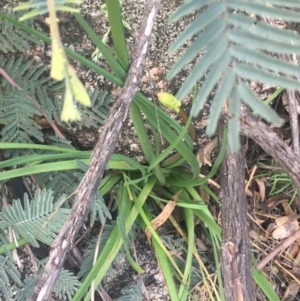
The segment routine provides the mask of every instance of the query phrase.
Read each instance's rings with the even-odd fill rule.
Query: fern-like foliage
[[[93,261],[96,247],[97,239],[95,238],[91,240],[91,241],[86,252],[85,258],[82,264],[78,273],[78,278],[80,279],[84,279],[88,273],[89,273],[93,266]],[[108,225],[105,225],[105,231],[103,231],[101,238],[99,251],[99,255],[106,243],[110,237],[112,226]]]
[[[64,269],[62,269],[54,285],[53,290],[54,295],[61,300],[71,300],[76,291],[80,285],[78,278],[70,272]],[[22,285],[21,289],[18,290],[14,300],[17,301],[24,301],[29,300],[40,277],[40,273],[37,275],[31,275],[25,279]]]
[[[124,290],[122,291],[123,295],[122,297],[118,298],[118,301],[128,301],[143,300],[142,289],[142,279],[140,278],[134,286],[129,289]]]
[[[228,125],[229,143],[235,151],[239,146],[239,118],[240,106],[242,102],[248,105],[268,121],[278,125],[282,122],[273,110],[262,102],[251,89],[246,81],[251,80],[273,84],[292,89],[300,89],[300,83],[289,76],[300,76],[300,68],[292,64],[279,59],[279,53],[300,54],[300,36],[291,31],[273,26],[263,21],[258,21],[264,16],[289,22],[299,22],[300,15],[290,8],[300,7],[300,2],[296,0],[283,1],[275,0],[266,1],[260,0],[191,0],[185,2],[173,15],[170,19],[171,23],[196,10],[199,10],[199,15],[178,38],[170,48],[170,52],[177,50],[186,40],[195,35],[195,39],[191,45],[174,65],[167,77],[171,78],[200,53],[204,53],[177,94],[177,98],[181,100],[186,96],[199,79],[206,74],[206,78],[198,94],[191,112],[195,116],[199,113],[212,90],[217,86],[215,96],[210,111],[210,118],[206,134],[213,135],[224,104],[227,98],[229,112],[231,119]]]
[[[2,141],[9,142],[13,142],[32,143],[32,137],[41,142],[45,141],[44,140],[41,126],[33,119],[35,115],[42,115],[34,96],[41,93],[46,97],[50,97],[54,90],[60,90],[61,87],[54,88],[54,82],[46,78],[42,78],[41,76],[48,67],[39,62],[37,64],[33,59],[23,62],[22,56],[16,59],[12,57],[6,62],[3,57],[0,57],[0,66],[7,75],[6,78],[1,76],[0,111],[0,124],[5,125],[1,132],[2,134]],[[16,84],[20,88],[14,88]]]
[[[11,142],[32,143],[34,141],[44,142],[44,135],[41,127],[34,117],[42,115],[41,110],[47,113],[48,122],[53,120],[59,125],[63,125],[60,116],[62,108],[62,102],[64,91],[64,83],[59,83],[48,78],[46,72],[48,67],[40,62],[36,62],[32,59],[25,62],[22,57],[16,58],[12,57],[7,61],[0,55],[0,67],[7,76],[0,78],[0,124],[4,125],[1,132],[2,136],[1,140],[5,142]],[[88,90],[91,97],[92,107],[90,108],[83,106],[79,107],[82,117],[81,121],[76,122],[77,126],[96,127],[104,124],[112,104],[112,96],[105,91],[100,93],[98,87],[94,90]],[[21,152],[17,150],[5,153],[8,157],[12,152],[16,156]],[[53,139],[53,144],[60,146],[62,142],[57,139]],[[20,88],[15,88],[16,84]]]
[[[71,195],[77,188],[79,183],[75,178],[74,180],[74,175],[72,171],[57,171],[59,172],[46,173],[42,173],[44,174],[37,175],[37,184],[42,184],[53,191],[55,197],[59,197],[63,194],[67,195]]]
[[[77,277],[77,276],[74,275],[69,271],[65,269],[62,269],[56,282],[53,288],[53,292],[57,298],[58,297],[61,300],[71,300],[73,295],[75,295],[75,294],[81,283],[80,282]]]
[[[102,225],[106,224],[105,223],[105,217],[109,218],[107,219],[112,219],[111,213],[110,212],[106,205],[104,200],[99,190],[97,190],[92,203],[90,211],[90,225],[93,226],[97,216],[98,216]],[[80,160],[76,160],[76,164],[77,164],[81,171],[82,172],[75,172],[74,175],[78,180],[78,182],[81,181],[85,174],[88,169],[88,166],[81,161]]]
[[[16,301],[20,301],[29,300],[39,279],[39,275],[30,275],[29,277],[25,279],[23,284],[22,285],[21,289],[18,290],[16,295],[14,299]]]
[[[21,286],[22,284],[21,280],[21,276],[17,268],[14,263],[13,259],[9,251],[7,249],[6,252],[6,256],[0,256],[0,267],[1,265],[0,274],[0,289],[1,293],[0,296],[0,300],[11,300],[13,292],[12,287],[10,284],[11,280],[12,281],[18,285]]]
[[[81,116],[81,121],[75,121],[76,124],[80,126],[84,126],[89,128],[92,127],[96,128],[104,124],[109,113],[110,108],[113,102],[113,97],[106,91],[100,92],[98,88],[92,89],[88,88],[87,90],[90,96],[91,102],[91,107],[87,107],[82,105],[78,106]],[[43,108],[47,109],[48,115],[50,120],[54,120],[60,125],[62,125],[62,122],[60,118],[60,114],[62,109],[62,100],[65,96],[63,94],[50,98],[43,94],[38,94],[37,97]]]
[[[16,27],[11,23],[4,19],[0,17],[0,51],[7,53],[10,52],[14,52],[18,51],[22,53],[30,49],[30,44],[29,46],[28,40],[36,44],[41,44],[41,41],[22,30]],[[10,10],[6,10],[6,13],[11,15],[13,18],[17,19],[20,17],[20,13],[17,13]],[[29,26],[32,25],[32,21],[27,21],[25,24]]]
[[[111,219],[112,218],[111,214],[106,205],[102,196],[99,191],[97,191],[92,204],[90,214],[90,223],[91,227],[93,225],[95,221],[97,216],[98,216],[101,223],[103,226],[105,223],[105,218]]]
[[[41,241],[50,246],[68,216],[70,209],[60,208],[65,198],[63,195],[56,203],[53,199],[53,192],[49,190],[38,191],[35,193],[34,197],[30,202],[26,193],[24,196],[24,209],[20,200],[14,200],[12,205],[10,205],[1,212],[0,213],[0,228],[12,227],[14,230],[17,238],[23,237],[31,244],[35,247],[39,247],[37,240]]]

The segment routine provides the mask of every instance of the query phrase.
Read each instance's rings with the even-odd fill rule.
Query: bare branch
[[[273,157],[282,169],[286,172],[293,182],[299,193],[300,191],[300,158],[287,144],[283,142],[273,130],[267,125],[256,117],[244,106],[242,106],[241,113],[240,132],[244,135],[250,138],[264,149],[266,153],[267,153]]]

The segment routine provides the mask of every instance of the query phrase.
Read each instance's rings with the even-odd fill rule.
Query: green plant
[[[299,75],[300,68],[277,57],[279,53],[299,53],[298,46],[300,42],[299,35],[291,31],[268,24],[260,19],[265,16],[290,22],[299,22],[299,13],[286,9],[299,7],[299,3],[295,1],[290,1],[283,3],[276,0],[272,0],[267,3],[263,1],[252,1],[246,0],[240,1],[232,0],[226,1],[192,0],[186,2],[170,17],[170,21],[174,22],[195,10],[200,11],[198,16],[177,39],[171,47],[170,52],[174,52],[187,40],[196,34],[196,37],[191,45],[174,65],[169,73],[168,78],[172,77],[201,52],[206,52],[194,67],[186,81],[178,91],[177,98],[181,101],[196,83],[207,73],[201,89],[194,103],[191,113],[195,117],[203,107],[209,95],[214,88],[218,84],[213,102],[210,109],[210,117],[206,132],[211,136],[214,132],[223,107],[227,99],[229,106],[228,111],[231,116],[228,126],[229,143],[234,151],[239,148],[238,136],[239,132],[239,109],[242,102],[249,106],[252,110],[257,112],[266,120],[275,124],[281,124],[280,119],[272,109],[262,102],[250,88],[247,83],[248,79],[277,85],[292,89],[299,89],[299,82],[283,74],[294,76]]]
[[[144,192],[142,196],[144,202],[147,196],[154,198],[159,202],[166,201],[174,195],[178,189],[174,185],[174,191],[170,190],[166,186],[165,190],[157,191],[170,178],[179,179],[177,174],[180,170],[179,164],[187,160],[191,167],[191,172],[185,172],[184,182],[194,180],[193,186],[204,185],[205,180],[197,179],[199,172],[198,164],[192,152],[193,142],[187,131],[190,121],[184,129],[166,113],[158,108],[158,115],[160,119],[160,129],[157,125],[155,109],[152,103],[139,92],[131,109],[131,114],[146,158],[149,163],[149,167],[141,165],[132,159],[119,155],[114,155],[107,166],[117,170],[117,175],[109,172],[102,181],[99,195],[104,196],[119,182],[119,195],[124,201],[127,199],[126,211],[120,211],[117,223],[111,233],[110,239],[100,254],[95,266],[103,266],[95,273],[94,268],[85,275],[83,284],[79,289],[74,299],[86,292],[94,277],[97,287],[121,246],[127,246],[126,236],[139,213],[145,217],[140,221],[149,225],[149,219],[143,213],[145,209],[139,202],[141,196],[140,192]],[[55,147],[32,144],[24,143],[2,143],[0,147],[8,149],[29,150],[34,153],[26,156],[13,158],[3,162],[2,168],[14,168],[1,173],[1,179],[3,180],[18,176],[42,173],[42,177],[38,177],[39,184],[54,190],[55,196],[61,195],[62,191],[70,193],[77,183],[65,170],[76,169],[84,169],[83,163],[88,164],[89,152],[82,152],[67,148]],[[76,18],[94,40],[95,44],[102,50],[104,56],[119,76],[119,82],[125,79],[125,73],[123,67],[128,65],[126,48],[120,42],[115,47],[115,53],[119,59],[117,60],[110,55],[109,51],[94,34],[78,13]],[[188,294],[186,281],[189,277],[189,271],[191,264],[190,258],[183,274],[152,227],[151,231],[155,238],[156,248],[161,255],[161,264],[170,269],[175,269],[181,278],[187,279],[181,283],[180,294]],[[214,235],[219,242],[220,231],[206,207],[198,196],[198,203],[194,204],[189,194],[185,192],[185,200],[179,200],[179,206],[197,209],[197,214],[210,225]],[[156,148],[154,152],[147,136],[141,112],[145,114],[155,138],[158,130],[171,143],[171,147],[164,151],[160,151],[156,142]],[[50,218],[41,213],[47,221],[44,226],[42,221],[40,226],[43,230],[32,233],[33,236],[22,237],[30,243],[37,234],[39,239],[46,229],[56,228],[54,218],[57,212],[49,207]],[[175,147],[184,159],[179,162],[174,161],[170,166],[162,168],[160,164]],[[98,213],[102,222],[104,215],[109,216],[101,196],[91,210]],[[123,30],[119,23],[111,29],[118,33],[114,40],[120,40],[118,35],[123,35]],[[192,240],[193,236],[191,231],[190,236],[189,259],[192,251],[197,252],[193,247]],[[16,232],[18,223],[14,219],[15,223],[3,224],[3,228],[10,225]],[[175,283],[170,273],[167,277],[167,281],[173,288]],[[24,211],[25,217],[29,214],[31,206],[25,206]],[[107,262],[107,251],[116,250]],[[7,217],[9,211],[3,210],[3,222]],[[46,198],[39,198],[39,202],[46,204]],[[134,197],[135,204],[129,202],[129,197]],[[47,237],[50,238],[55,232],[47,232]],[[121,225],[125,225],[125,232],[121,231]],[[38,94],[33,89],[32,98]],[[18,207],[22,212],[22,205],[17,202]],[[91,219],[92,224],[96,213],[93,213]],[[174,290],[172,299],[177,298]],[[178,132],[181,139],[175,139]],[[44,40],[48,42],[50,41],[43,36]],[[68,190],[62,190],[65,185]],[[33,31],[26,27],[32,34]],[[24,243],[20,237],[20,243]],[[51,244],[49,240],[44,242]],[[130,262],[134,265],[132,258]],[[127,255],[130,255],[127,248]],[[194,189],[194,194],[198,194]],[[10,245],[10,250],[14,247]],[[98,67],[93,64],[94,68]],[[115,16],[112,20],[116,20]]]
[[[208,127],[208,133],[212,135],[226,98],[229,97],[229,112],[234,115],[228,126],[230,143],[233,149],[237,148],[239,106],[242,100],[268,120],[279,123],[277,116],[253,94],[243,79],[252,79],[254,71],[262,81],[272,81],[288,87],[299,87],[295,81],[267,73],[264,69],[271,66],[273,71],[283,71],[289,74],[300,71],[297,68],[284,64],[264,53],[251,49],[247,42],[250,37],[256,42],[255,47],[263,49],[259,35],[264,32],[279,40],[284,37],[286,43],[287,33],[272,28],[261,23],[256,24],[257,32],[252,26],[255,22],[246,15],[229,13],[233,8],[243,11],[248,10],[258,14],[263,13],[256,8],[267,8],[263,4],[232,0],[225,3],[220,1],[208,6],[174,45],[172,51],[180,46],[186,39],[204,29],[194,43],[171,70],[170,77],[178,71],[204,47],[207,51],[186,82],[177,95],[180,100],[195,86],[197,80],[211,67],[203,86],[197,97],[194,93],[192,114],[183,127],[160,108],[156,108],[141,92],[137,93],[130,110],[130,114],[147,163],[142,165],[133,159],[120,155],[113,155],[107,166],[108,171],[101,183],[92,211],[90,223],[93,224],[96,213],[104,225],[106,217],[111,217],[102,198],[114,188],[117,189],[119,212],[117,220],[109,234],[109,239],[104,237],[96,262],[92,268],[91,257],[82,267],[80,276],[84,279],[72,300],[89,299],[93,291],[91,287],[98,287],[123,245],[131,264],[136,270],[141,271],[130,255],[127,238],[133,225],[137,221],[141,228],[150,232],[153,248],[163,269],[171,300],[185,300],[193,295],[190,290],[196,275],[191,272],[195,267],[202,272],[198,277],[202,280],[210,295],[211,299],[224,300],[221,277],[218,265],[218,250],[220,246],[220,229],[196,188],[201,185],[217,202],[218,199],[205,183],[216,173],[226,148],[226,141],[223,145],[210,173],[203,179],[199,179],[199,167],[193,152],[193,139],[188,132],[192,116],[198,113],[208,95],[219,79],[221,79],[212,108],[214,115]],[[3,80],[8,90],[16,99],[16,105],[21,106],[16,95],[19,93],[26,98],[28,114],[27,119],[21,124],[14,125],[14,131],[9,128],[10,122],[9,105],[3,109],[2,123],[6,126],[6,131],[2,131],[3,141],[13,141],[18,143],[0,143],[0,148],[8,150],[16,157],[0,163],[0,168],[7,169],[0,174],[1,181],[16,177],[34,174],[39,176],[38,183],[48,189],[48,194],[52,195],[62,206],[64,192],[70,195],[75,190],[89,160],[91,152],[84,152],[65,147],[33,144],[30,136],[38,136],[43,143],[43,136],[37,134],[40,129],[31,122],[29,129],[23,126],[33,120],[33,114],[42,114],[32,103],[32,99],[38,99],[43,107],[49,114],[49,121],[53,119],[59,123],[59,114],[65,86],[39,76],[44,72],[43,66],[12,59],[9,64],[3,62],[2,66],[9,70],[16,63],[19,77],[13,78],[22,90],[13,91],[7,82],[9,77]],[[114,47],[115,57],[78,12],[73,13],[78,22],[101,52],[113,73],[107,71],[65,46],[64,51],[68,55],[119,86],[123,86],[129,65],[128,55],[118,0],[107,1],[107,7]],[[181,207],[184,214],[187,230],[183,231],[171,216],[170,219],[177,228],[185,243],[184,252],[185,256],[184,265],[178,264],[171,255],[168,249],[151,223],[153,217],[146,200],[152,199],[161,207],[178,196],[176,207]],[[55,217],[60,210],[67,211],[64,207],[49,206],[47,213],[39,212],[44,221],[36,228],[28,228],[29,233],[19,232],[18,242],[9,243],[4,238],[1,242],[3,253],[6,247],[11,250],[26,242],[35,243],[35,238],[46,234],[49,238],[54,236],[58,229]],[[213,283],[194,243],[194,216],[201,220],[201,225],[209,240],[214,252],[218,282],[217,286]],[[99,91],[90,91],[92,107],[91,111],[83,106],[82,124],[91,119],[103,122],[102,113],[106,116],[110,101],[106,101],[106,94],[99,94],[102,101],[96,102]],[[8,14],[0,12],[0,16],[8,23],[38,39],[50,44],[51,40],[44,34],[36,31]],[[172,18],[175,20],[195,9],[199,9],[211,1],[187,1]],[[8,225],[9,209],[2,209],[1,216],[2,227],[11,227],[16,231],[20,230],[17,226],[22,217],[16,215]],[[27,199],[24,209],[18,201],[12,205],[11,212],[16,206],[27,218],[37,205],[34,200],[30,206]],[[158,132],[170,143],[169,147],[163,150],[159,146]],[[269,41],[267,50],[275,52],[282,46],[279,42]],[[299,44],[298,36],[288,32],[288,37],[295,45]],[[47,204],[47,196],[36,195],[36,202]],[[267,9],[276,16],[286,11],[276,8]],[[171,160],[167,158],[174,149],[181,156]],[[288,12],[282,17],[293,21],[296,15]],[[42,81],[42,88],[38,88],[36,83],[40,77]],[[69,170],[81,170],[75,177]],[[150,132],[146,128],[142,117],[145,116]],[[14,135],[19,130],[30,135]],[[29,86],[24,79],[32,79]],[[27,155],[19,157],[20,150]],[[30,278],[27,286],[33,286]],[[181,167],[184,162],[189,168]],[[151,137],[154,141],[153,145],[149,142]],[[18,298],[24,301],[25,295]],[[279,1],[270,1],[275,5]],[[106,110],[100,105],[106,104]],[[256,279],[265,277],[256,275]],[[136,289],[134,294],[141,293]],[[241,62],[249,62],[250,66]]]

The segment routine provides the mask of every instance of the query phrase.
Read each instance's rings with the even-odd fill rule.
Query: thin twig
[[[286,92],[288,96],[288,105],[290,118],[290,122],[292,135],[292,143],[294,152],[299,156],[300,156],[299,139],[299,132],[298,115],[297,106],[298,102],[296,96],[296,92],[292,90],[288,89]]]
[[[149,40],[161,0],[148,0],[146,6],[145,11],[138,35],[138,41],[133,54],[133,61],[130,67],[126,81],[121,94],[113,106],[108,119],[98,140],[92,155],[89,168],[79,186],[73,206],[66,222],[51,247],[49,258],[42,275],[30,299],[32,301],[44,301],[48,300],[55,282],[63,265],[67,254],[75,240],[78,232],[82,226],[89,211],[97,189],[106,167],[116,145],[120,131],[128,113],[129,107],[138,89],[138,85],[140,81],[148,47]]]
[[[257,168],[257,165],[255,165],[252,170],[248,181],[247,182],[245,189],[245,191],[247,191],[252,181],[252,180]]]
[[[269,261],[270,261],[280,252],[286,249],[287,248],[295,241],[299,238],[300,238],[300,229],[298,229],[295,233],[282,242],[283,243],[276,248],[274,250],[261,260],[261,262],[257,265],[257,269],[259,270],[263,269],[263,267],[267,265]]]

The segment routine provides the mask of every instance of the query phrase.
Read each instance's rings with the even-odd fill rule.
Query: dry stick
[[[280,166],[288,175],[292,180],[298,191],[299,194],[300,190],[300,157],[296,155],[290,147],[279,138],[277,134],[270,129],[267,125],[252,114],[244,105],[241,109],[241,115],[240,130],[242,134],[252,139],[264,149],[267,153],[273,157]],[[265,257],[257,267],[258,269],[262,269],[266,264],[282,250],[289,246],[292,242],[298,238],[300,234],[300,230],[297,230],[293,235],[283,242],[283,244],[281,245]]]
[[[257,266],[257,269],[260,270],[264,268],[264,266],[268,264],[268,262],[272,260],[279,252],[284,250],[287,248],[295,241],[299,238],[300,238],[300,229],[297,230],[297,231],[285,240],[281,244],[265,257],[263,258]]]
[[[91,160],[89,168],[81,182],[72,208],[67,220],[51,247],[50,255],[41,277],[31,297],[30,301],[44,301],[48,300],[55,282],[58,276],[67,254],[75,240],[78,232],[82,226],[85,219],[90,209],[94,196],[107,165],[110,158],[116,145],[120,131],[128,113],[129,107],[138,89],[138,85],[142,74],[142,70],[146,55],[150,37],[155,19],[161,0],[148,0],[146,6],[144,15],[140,29],[138,33],[138,41],[133,54],[133,61],[130,67],[126,81],[121,94],[115,103],[111,110],[110,115],[97,142],[96,146],[92,154]]]

